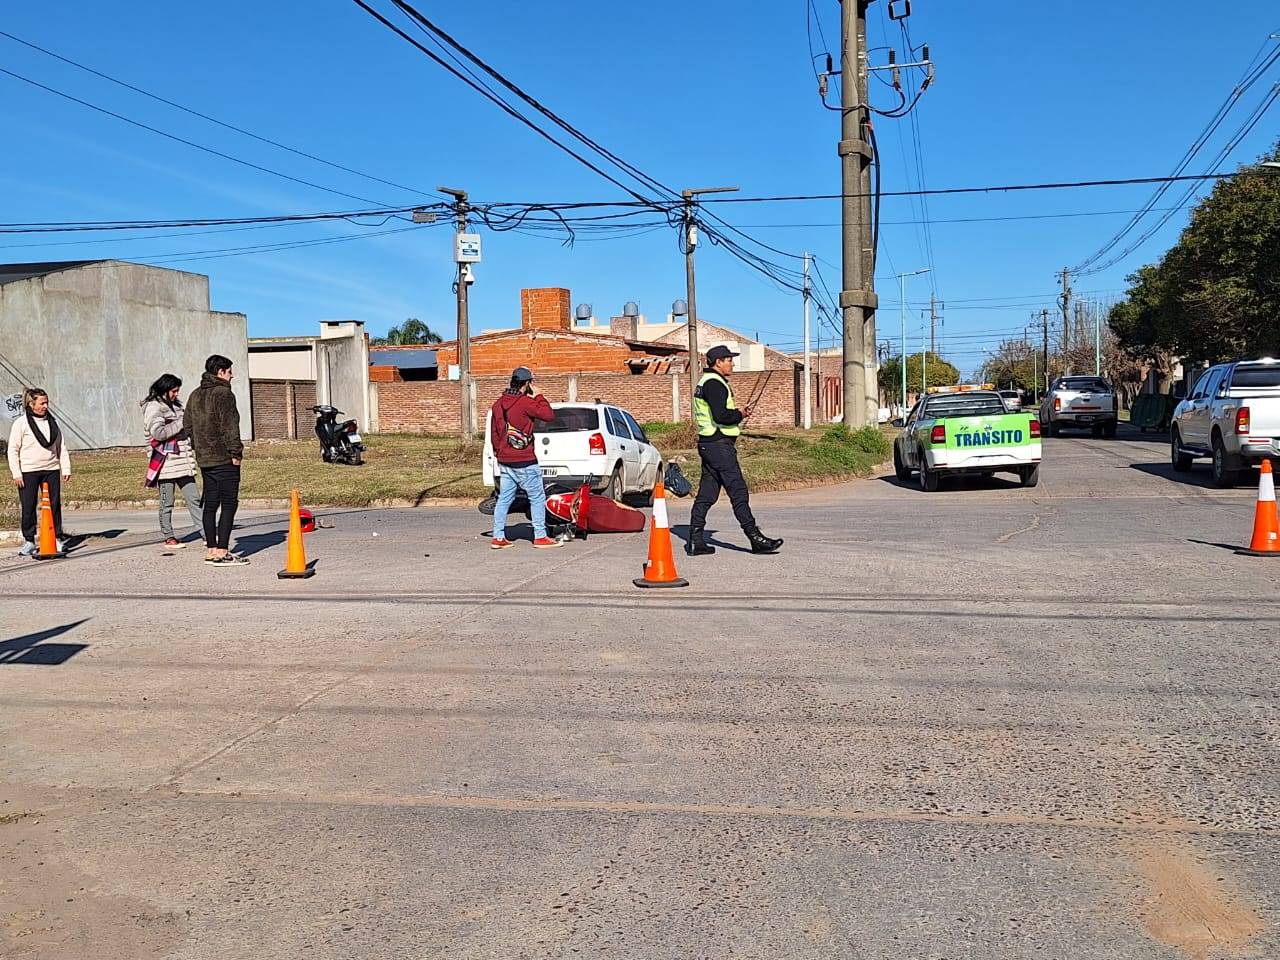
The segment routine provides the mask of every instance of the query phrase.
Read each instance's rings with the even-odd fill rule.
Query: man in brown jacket
[[[207,549],[205,563],[217,566],[236,566],[248,564],[247,560],[229,551],[230,538],[237,509],[243,447],[240,437],[240,417],[231,384],[233,378],[232,361],[221,355],[212,355],[207,359],[200,386],[189,396],[183,423],[190,435],[196,461],[201,470],[203,481],[203,524]]]

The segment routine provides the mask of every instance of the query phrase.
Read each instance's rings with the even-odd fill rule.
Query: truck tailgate
[[[1237,390],[1233,389],[1230,397],[1238,402],[1240,406],[1249,410],[1249,427],[1248,434],[1249,438],[1280,438],[1280,390],[1270,391],[1268,395],[1241,396]]]
[[[1068,390],[1059,390],[1054,393],[1054,399],[1060,402],[1056,408],[1056,412],[1067,413],[1090,413],[1111,412],[1113,408],[1113,395],[1109,393],[1099,393]]]
[[[1032,435],[1031,424],[1034,418],[1030,413],[1006,413],[1000,414],[949,417],[942,421],[946,431],[944,460],[947,467],[977,467],[987,462],[1007,463],[1011,462],[1028,463],[1041,460],[1041,438]]]

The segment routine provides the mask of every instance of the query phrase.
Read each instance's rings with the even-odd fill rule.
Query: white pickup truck
[[[1093,436],[1112,438],[1116,434],[1118,419],[1118,407],[1113,388],[1102,378],[1095,376],[1063,376],[1054,381],[1041,403],[1039,420],[1048,436],[1057,436],[1062,427],[1082,427],[1091,429]]]
[[[1202,374],[1187,397],[1175,408],[1171,428],[1171,461],[1174,469],[1181,472],[1190,470],[1195,457],[1211,457],[1213,480],[1220,487],[1232,487],[1241,477],[1242,472],[1255,466],[1264,458],[1280,459],[1280,361],[1266,358],[1260,360],[1225,363],[1211,367]]]

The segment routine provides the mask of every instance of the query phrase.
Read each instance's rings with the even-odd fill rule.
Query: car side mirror
[[[904,420],[900,417],[891,420],[889,424],[896,427],[900,427],[904,426]]]

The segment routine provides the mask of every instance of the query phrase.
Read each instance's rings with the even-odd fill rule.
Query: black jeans
[[[749,532],[756,529],[756,522],[750,508],[748,488],[737,458],[735,443],[726,439],[708,442],[699,442],[698,449],[701,460],[701,477],[697,494],[691,511],[690,522],[691,530],[704,528],[708,511],[718,499],[722,488],[728,492],[735,516],[744,531]]]
[[[24,541],[36,543],[38,525],[37,514],[41,493],[41,484],[48,483],[55,530],[58,539],[64,539],[61,510],[60,493],[61,477],[59,471],[23,472],[24,487],[18,489],[21,508],[21,529]]]
[[[238,496],[241,474],[240,466],[225,464],[209,468],[202,468],[203,486],[203,524],[206,546],[210,549],[228,550],[235,516],[238,506]]]

